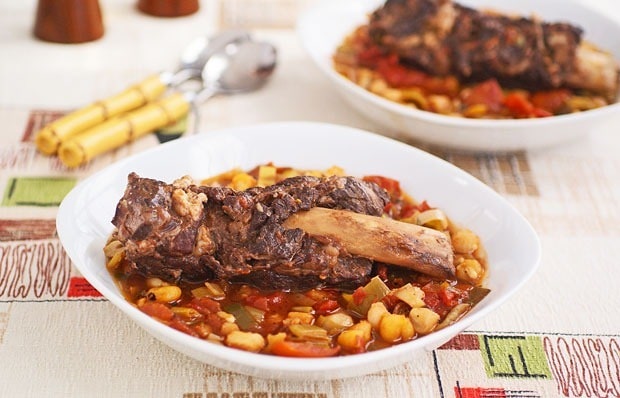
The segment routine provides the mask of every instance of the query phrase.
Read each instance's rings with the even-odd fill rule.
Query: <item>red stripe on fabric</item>
[[[480,348],[478,336],[474,334],[460,334],[455,337],[437,349],[462,350],[479,350]]]
[[[507,398],[506,390],[502,388],[492,388],[470,387],[464,387],[466,388],[456,386],[454,389],[455,397],[462,398],[483,398],[487,397],[498,398]]]
[[[102,297],[101,293],[94,288],[85,278],[81,277],[71,277],[67,297]]]

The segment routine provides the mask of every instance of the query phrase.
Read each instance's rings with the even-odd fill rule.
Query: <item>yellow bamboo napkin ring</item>
[[[141,108],[109,120],[69,139],[61,144],[58,150],[59,159],[68,167],[76,167],[89,161],[99,155],[126,144],[154,130],[174,123],[189,112],[190,105],[186,98],[180,93],[176,93],[157,101],[149,103]]]
[[[162,95],[166,89],[166,84],[162,79],[161,75],[154,75],[118,94],[107,99],[96,102],[86,107],[71,113],[47,125],[36,134],[35,143],[38,150],[44,154],[51,155],[56,153],[61,143],[87,129],[107,120],[112,117],[142,106]]]

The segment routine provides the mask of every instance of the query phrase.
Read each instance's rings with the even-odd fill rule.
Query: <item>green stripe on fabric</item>
[[[47,207],[58,206],[69,191],[77,184],[77,178],[57,177],[11,177],[7,183],[3,197],[2,206],[34,206]]]
[[[489,378],[528,378],[551,379],[552,376],[540,336],[514,335],[490,335],[482,334],[478,336],[480,345],[480,352],[483,357],[486,373]]]

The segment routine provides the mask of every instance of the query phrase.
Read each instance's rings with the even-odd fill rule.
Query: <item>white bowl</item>
[[[327,0],[305,10],[298,19],[297,30],[303,46],[320,70],[326,75],[346,101],[361,114],[386,128],[387,135],[414,139],[435,145],[470,151],[482,151],[499,152],[543,148],[569,141],[595,130],[607,120],[609,116],[620,110],[619,103],[581,113],[534,119],[489,120],[471,119],[442,115],[416,109],[387,100],[360,87],[336,72],[332,65],[332,57],[337,47],[354,28],[366,22],[368,13],[379,7],[384,0]],[[462,0],[462,4],[477,8],[488,8],[527,15],[535,14],[549,21],[568,21],[582,27],[585,31],[585,38],[612,53],[616,59],[620,59],[620,26],[605,16],[570,0]]]
[[[84,180],[67,195],[60,206],[57,218],[57,230],[62,244],[77,268],[90,283],[131,319],[164,343],[200,361],[240,373],[271,378],[316,379],[343,378],[377,371],[411,360],[417,354],[436,348],[497,307],[517,290],[534,272],[540,260],[540,245],[536,234],[526,220],[505,200],[494,191],[462,170],[436,157],[407,145],[379,135],[343,126],[301,122],[258,125],[211,132],[180,139],[157,147],[116,163]],[[323,169],[337,164],[353,175],[378,174],[400,179],[403,188],[416,198],[444,209],[455,222],[471,229],[479,234],[488,252],[490,268],[486,285],[492,292],[468,314],[454,325],[410,342],[385,349],[357,355],[318,359],[298,359],[256,354],[213,344],[182,333],[154,320],[131,305],[122,296],[106,268],[102,249],[113,228],[111,222],[117,202],[123,194],[129,173],[133,171],[140,175],[169,182],[183,175],[202,178],[237,167],[247,169],[271,161],[278,165]]]

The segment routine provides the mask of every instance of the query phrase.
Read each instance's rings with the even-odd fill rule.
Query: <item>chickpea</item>
[[[343,349],[350,351],[358,350],[362,348],[365,344],[363,337],[364,333],[360,330],[354,330],[350,329],[342,332],[338,335],[337,342]]]
[[[234,176],[231,181],[229,185],[232,189],[237,190],[245,190],[252,187],[256,186],[257,182],[253,177],[246,173],[239,173]]]
[[[479,282],[483,275],[483,268],[481,264],[475,259],[465,259],[461,264],[457,265],[456,270],[456,275],[458,279],[469,282],[475,284]]]
[[[310,313],[300,312],[296,311],[292,311],[287,314],[287,318],[285,320],[285,325],[298,324],[302,324],[309,325],[314,322],[314,316]]]
[[[109,260],[106,265],[109,270],[113,271],[117,269],[121,264],[121,262],[125,256],[125,251],[123,250],[115,253]]]
[[[345,330],[338,335],[337,342],[344,349],[350,351],[359,351],[365,349],[366,344],[371,340],[371,330],[372,328],[369,322],[363,320],[358,323]]]
[[[226,336],[225,340],[225,344],[230,347],[238,348],[246,351],[257,352],[261,351],[266,345],[265,340],[262,335],[257,333],[240,331],[232,331]]]
[[[382,95],[385,91],[389,89],[389,87],[384,79],[374,79],[370,84],[368,88],[370,91],[376,94]]]
[[[378,329],[381,319],[385,316],[389,314],[388,310],[382,302],[374,302],[370,307],[367,313],[367,321],[371,324],[373,328]]]
[[[437,313],[428,308],[413,308],[409,314],[409,318],[411,321],[415,330],[419,334],[427,334],[431,332],[437,325],[439,321],[440,317]]]
[[[473,257],[477,260],[482,264],[485,264],[487,260],[487,253],[485,249],[482,245],[478,245],[480,246],[472,253]]]
[[[452,234],[452,244],[454,249],[457,253],[466,254],[470,254],[477,250],[479,246],[479,240],[478,236],[471,231],[467,229],[461,229]]]
[[[233,332],[238,331],[240,330],[237,324],[232,322],[224,322],[221,327],[220,331],[222,335],[226,336]]]
[[[358,330],[363,332],[362,335],[363,339],[367,342],[370,341],[371,337],[372,328],[371,324],[367,321],[366,320],[362,320],[349,328],[351,330]]]
[[[415,331],[411,321],[403,315],[395,314],[389,314],[382,317],[379,327],[379,334],[384,340],[390,343],[396,342],[400,340],[405,341],[411,339],[415,333]]]
[[[329,334],[334,334],[338,332],[348,328],[354,325],[353,319],[350,315],[343,313],[338,312],[332,314],[319,316],[316,321],[315,324],[327,330]]]
[[[266,339],[267,341],[266,351],[271,353],[271,349],[273,345],[277,343],[286,339],[286,333],[282,332],[280,332],[276,334],[268,334]]]
[[[154,287],[148,290],[146,296],[148,300],[155,301],[161,303],[171,303],[177,300],[181,297],[182,291],[178,286],[171,285],[167,286]]]
[[[110,240],[106,245],[104,248],[104,253],[107,258],[110,258],[120,251],[124,251],[124,247],[122,243],[118,240]]]

